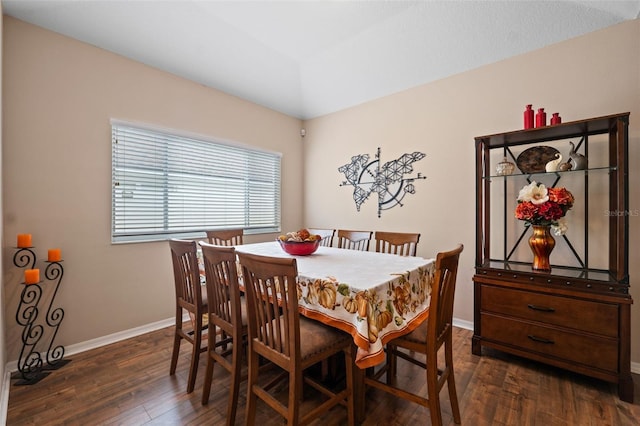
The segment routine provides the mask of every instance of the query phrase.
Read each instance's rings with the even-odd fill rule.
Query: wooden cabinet
[[[481,355],[483,345],[617,384],[620,399],[633,402],[633,384],[630,369],[630,306],[633,302],[629,292],[628,259],[628,112],[540,128],[476,137],[476,270],[474,276],[474,334],[472,340],[472,353]],[[551,272],[540,272],[531,269],[532,255],[527,243],[530,230],[513,216],[519,190],[534,180],[550,186],[564,186],[572,192],[576,200],[573,210],[567,215],[570,225],[566,235],[556,238],[556,247],[551,256]],[[508,176],[496,176],[496,166],[505,158],[523,167],[523,157],[529,155],[532,147],[540,147],[539,152],[558,151],[566,160],[571,143],[589,159],[587,169],[554,172],[519,170]]]

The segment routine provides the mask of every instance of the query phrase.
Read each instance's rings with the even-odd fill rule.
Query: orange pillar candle
[[[34,284],[39,283],[40,279],[40,273],[39,269],[27,269],[24,274],[25,276],[25,284]]]
[[[17,237],[17,247],[20,248],[28,248],[32,246],[32,235],[30,234],[18,234]]]
[[[48,261],[51,262],[57,262],[61,261],[61,249],[57,248],[55,249],[49,249],[48,252]]]

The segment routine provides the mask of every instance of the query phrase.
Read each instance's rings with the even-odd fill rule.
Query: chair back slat
[[[214,230],[210,230],[206,231],[207,238],[209,244],[221,246],[234,246],[243,244],[243,239],[244,231],[241,227],[236,229]]]
[[[365,251],[369,250],[370,241],[372,237],[373,233],[372,231],[360,231],[344,230],[340,229],[342,230],[338,230],[338,248],[349,249],[354,250]]]
[[[376,252],[387,253],[403,256],[416,256],[417,246],[421,234],[417,233],[379,232],[375,233],[376,247]]]
[[[280,354],[280,365],[287,365],[299,358],[300,339],[299,326],[299,316],[297,298],[297,267],[295,259],[270,257],[251,254],[238,253],[238,258],[242,268],[242,275],[247,297],[247,304],[250,344],[262,346],[263,350],[275,351]]]
[[[463,245],[458,245],[458,247],[450,251],[438,253],[435,266],[435,274],[432,287],[429,318],[427,334],[427,342],[437,342],[434,346],[438,349],[444,342],[447,334],[451,332],[456,280],[460,254],[463,249]]]

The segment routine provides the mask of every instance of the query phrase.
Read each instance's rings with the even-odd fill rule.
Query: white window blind
[[[200,237],[206,229],[244,228],[246,233],[275,232],[280,231],[280,154],[208,140],[202,140],[112,121],[112,242],[168,239],[175,237]]]

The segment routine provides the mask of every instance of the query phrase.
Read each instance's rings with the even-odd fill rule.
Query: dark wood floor
[[[176,375],[172,377],[168,374],[173,329],[168,328],[70,357],[73,361],[32,386],[10,386],[7,425],[45,425],[54,424],[77,425],[223,425],[227,401],[229,375],[221,368],[215,369],[211,397],[208,406],[201,405],[201,393],[206,360],[202,355],[195,391],[189,395],[185,392],[188,369],[188,345],[184,344]],[[463,425],[640,425],[640,377],[634,374],[635,404],[619,401],[614,385],[485,349],[482,357],[472,355],[470,348],[471,331],[456,328],[454,332],[454,359],[457,386]],[[389,425],[430,424],[427,409],[370,389],[367,393],[367,415],[363,425]],[[328,415],[315,421],[314,425],[346,425],[346,410],[339,405]],[[264,404],[260,404],[257,422],[260,426],[282,425],[280,418]],[[415,367],[406,367],[399,370],[399,380],[408,379],[414,388],[423,387],[422,373]],[[444,425],[454,425],[445,388],[441,395]],[[243,384],[240,394],[239,412],[236,424],[244,424],[244,407],[246,392]]]

